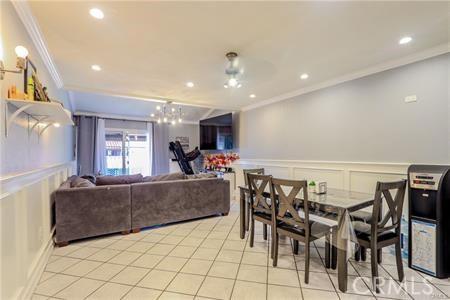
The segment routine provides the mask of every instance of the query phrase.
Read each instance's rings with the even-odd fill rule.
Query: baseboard
[[[21,290],[17,298],[15,299],[31,299],[32,295],[38,284],[50,256],[54,249],[53,236],[54,230],[50,235],[49,241],[36,262],[30,273],[29,279],[25,286]]]

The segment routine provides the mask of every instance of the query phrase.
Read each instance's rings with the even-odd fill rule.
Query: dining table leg
[[[245,238],[245,221],[246,217],[245,200],[245,193],[243,189],[240,189],[240,238],[243,239]]]
[[[337,238],[336,243],[337,241],[337,253],[338,275],[338,281],[339,289],[342,293],[347,291],[347,275],[348,271],[347,258],[347,242],[346,238],[347,234],[344,232],[346,228],[345,223],[345,216],[344,212],[340,212],[338,216],[338,221]]]

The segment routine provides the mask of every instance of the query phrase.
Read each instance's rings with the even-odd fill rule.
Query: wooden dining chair
[[[265,235],[265,239],[267,239],[267,226],[272,226],[273,222],[272,215],[272,209],[271,207],[273,202],[268,198],[263,195],[266,190],[270,185],[272,176],[268,175],[261,175],[249,173],[248,175],[248,179],[250,194],[250,224],[250,240],[249,244],[252,248],[254,244],[255,226],[255,221],[260,221],[263,225]],[[271,256],[273,253],[273,240],[272,238],[271,249]]]
[[[406,180],[392,182],[377,182],[371,221],[369,224],[362,221],[356,221],[352,222],[354,227],[359,244],[366,249],[371,249],[371,264],[373,288],[377,293],[379,292],[378,285],[378,260],[377,255],[381,249],[388,246],[395,245],[395,254],[399,281],[403,281],[404,275],[402,258],[401,253],[401,221],[406,185]],[[384,216],[380,216],[382,213],[380,208],[383,202],[383,198],[387,205],[387,211]],[[396,191],[395,197],[392,196],[391,191]]]
[[[244,180],[245,186],[249,186],[248,174],[257,174],[262,175],[266,174],[264,168],[255,168],[253,169],[243,169]],[[246,222],[246,230],[249,230],[250,220],[250,198],[248,194],[247,193],[245,210]],[[263,229],[264,238],[266,241],[267,237],[267,225],[264,225]]]
[[[277,267],[279,235],[287,236],[294,240],[305,244],[305,283],[309,282],[310,245],[310,243],[322,237],[329,241],[330,230],[330,226],[317,222],[309,221],[309,209],[307,185],[307,180],[289,180],[272,178],[271,191],[271,198],[274,205],[272,205],[273,223],[272,227],[273,231],[273,266]],[[329,261],[329,251],[325,251],[326,257],[326,261]],[[288,195],[284,192],[290,188]],[[300,197],[303,201],[298,201]],[[304,213],[299,213],[300,210]],[[327,243],[329,250],[329,243]]]

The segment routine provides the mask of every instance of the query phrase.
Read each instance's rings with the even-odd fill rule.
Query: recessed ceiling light
[[[92,70],[97,71],[101,71],[101,67],[98,65],[92,65],[91,68]]]
[[[257,96],[254,94],[250,94],[249,97],[251,98],[255,98]]]
[[[303,80],[304,80],[306,79],[310,76],[306,73],[303,74],[299,77]]]
[[[97,8],[91,8],[89,12],[91,16],[97,19],[102,19],[104,18],[104,14],[103,11]]]
[[[153,113],[149,116],[154,117],[155,117],[155,114]]]
[[[399,41],[400,46],[401,45],[406,44],[412,41],[412,38],[408,36],[404,36],[406,37],[402,37]]]
[[[194,87],[194,83],[192,82],[188,82],[187,81],[186,86],[190,88]]]

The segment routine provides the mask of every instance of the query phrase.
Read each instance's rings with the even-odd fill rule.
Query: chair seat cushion
[[[372,219],[372,212],[365,211],[361,210],[360,210],[350,213],[351,218],[356,221],[362,221],[366,223],[370,223]]]
[[[352,222],[357,238],[360,239],[364,240],[369,242],[371,239],[371,225],[367,223],[360,221],[356,221]],[[396,236],[395,232],[391,231],[385,231],[387,232],[380,233],[379,232],[377,241],[379,242],[387,240],[393,238],[397,237]]]
[[[311,226],[311,230],[310,232],[311,236],[315,238],[319,238],[325,235],[330,232],[330,227],[327,225],[318,222],[314,222],[310,221]],[[276,225],[279,229],[303,236],[305,236],[305,231],[301,228],[282,222]]]

